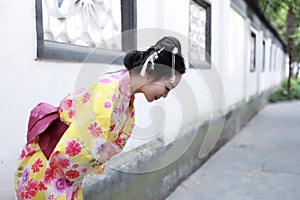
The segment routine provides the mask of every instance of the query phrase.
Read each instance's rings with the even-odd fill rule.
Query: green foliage
[[[300,23],[299,21],[299,26],[296,30],[296,32],[293,36],[295,45],[294,48],[293,55],[294,61],[299,62],[300,62]]]
[[[300,79],[291,79],[291,85],[290,92],[287,91],[288,80],[287,79],[282,82],[281,88],[278,89],[269,96],[269,102],[274,103],[280,101],[285,101],[289,100],[300,99]]]
[[[291,78],[291,89],[295,89],[293,90],[299,89],[300,79],[293,78],[292,80]],[[286,79],[282,81],[282,86],[283,88],[287,88],[288,82],[288,80]]]
[[[277,27],[278,31],[282,36],[287,45],[288,37],[293,37],[294,40],[293,43],[292,61],[300,61],[300,5],[300,0],[284,0],[286,1],[278,0],[254,0],[261,8],[273,24]],[[293,11],[294,25],[294,34],[292,36],[288,35],[287,28],[287,21],[288,11],[290,7]]]

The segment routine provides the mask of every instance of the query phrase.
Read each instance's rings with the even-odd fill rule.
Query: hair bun
[[[127,69],[131,69],[135,67],[140,65],[144,60],[144,55],[143,51],[134,50],[130,52],[126,54],[126,55],[123,62]]]
[[[130,70],[131,69],[135,68],[135,70],[140,71],[141,71],[144,64],[147,58],[153,54],[155,52],[159,52],[158,58],[157,59],[153,62],[157,65],[162,64],[160,65],[170,66],[169,71],[172,66],[172,58],[173,54],[172,53],[175,47],[178,51],[175,55],[175,70],[181,74],[185,73],[185,67],[184,60],[181,53],[181,45],[178,39],[168,36],[169,37],[164,37],[158,41],[155,45],[151,47],[146,51],[141,51],[135,50],[128,52],[124,58],[123,62],[126,68]],[[170,72],[166,72],[165,74],[170,74]],[[160,69],[161,71],[161,67],[157,67]]]
[[[168,37],[164,37],[157,42],[157,43],[152,47],[156,49],[160,49],[164,48],[165,52],[166,51],[172,52],[175,47],[177,48],[178,52],[177,54],[181,56],[182,56],[181,51],[181,45],[178,39],[175,38],[170,36],[166,36]]]

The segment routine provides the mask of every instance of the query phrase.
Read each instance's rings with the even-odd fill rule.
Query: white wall
[[[137,29],[145,28],[149,28],[168,29],[187,36],[188,34],[189,28],[188,24],[189,20],[189,1],[183,0],[179,0],[175,2],[171,0],[154,0],[150,1],[146,0],[137,0]]]
[[[1,71],[0,75],[1,79],[0,89],[2,93],[0,100],[1,112],[1,129],[0,140],[2,143],[0,146],[0,174],[1,180],[0,195],[0,199],[10,199],[14,197],[13,175],[21,149],[25,142],[27,125],[30,110],[40,101],[45,101],[55,105],[69,92],[73,90],[73,86],[80,64],[36,61],[36,54],[35,11],[34,1],[11,1],[5,0],[0,2],[0,24],[1,28],[0,39],[1,48],[0,61]]]
[[[208,115],[212,109],[212,105],[208,89],[201,73],[191,73],[187,72],[183,77],[182,86],[174,90],[164,102],[164,100],[153,103],[149,105],[142,97],[139,97],[136,107],[142,107],[146,109],[136,111],[137,121],[136,125],[143,127],[135,130],[133,137],[128,143],[125,150],[129,150],[134,147],[146,142],[157,137],[168,143],[178,136],[178,127],[186,125],[195,122],[196,115],[199,119],[199,115]],[[150,1],[144,0],[137,0],[137,10],[138,48],[146,48],[154,44],[158,40],[164,36],[174,36],[180,40],[182,47],[182,54],[188,59],[189,40],[188,42],[189,26],[189,1],[185,1],[181,0],[174,3],[174,1],[168,0],[161,1],[161,0]],[[160,122],[162,113],[158,111],[151,114],[157,106],[162,108],[164,111],[164,123],[162,131],[158,131],[162,126]],[[195,96],[192,96],[193,99],[181,97],[177,95],[186,94],[183,90],[183,88],[191,90]],[[186,111],[187,109],[189,114],[182,118],[182,113],[178,114],[184,106]],[[147,126],[153,126],[154,123],[157,127],[157,131],[153,134],[153,129]],[[145,139],[140,135],[151,135],[150,139]],[[193,100],[198,101],[197,105],[189,103]]]
[[[256,95],[254,94],[258,94],[257,86],[258,82],[257,83],[258,78],[257,73],[258,59],[258,52],[256,48],[255,55],[256,59],[255,60],[255,71],[253,72],[250,71],[250,57],[248,58],[247,63],[246,74],[247,72],[247,97],[245,98],[251,98],[249,97]],[[246,40],[248,40],[248,50],[250,56],[250,44],[251,32],[247,32],[249,33],[246,33]],[[256,35],[256,47],[257,49],[258,40],[259,42],[257,35],[258,37],[258,32],[255,28],[251,27],[250,26],[250,31],[253,31]]]
[[[247,50],[245,47],[246,44],[245,41],[247,39],[245,29],[245,21],[243,17],[233,9],[230,9],[229,22],[228,20],[229,31],[227,32],[233,33],[228,35],[228,61],[225,72],[226,80],[224,84],[226,87],[226,94],[230,94],[227,99],[227,105],[230,106],[244,99],[245,97],[245,75],[246,71],[245,64],[247,58],[246,56]]]
[[[260,82],[260,86],[259,91],[261,92],[267,89],[268,87],[267,83],[269,83],[265,80],[270,76],[268,76],[269,68],[269,41],[268,39],[264,37],[265,43],[265,60],[263,64],[263,58],[260,59],[262,59],[261,62],[261,68],[262,70],[262,66],[264,63],[264,67],[265,67],[263,72],[262,73],[260,69],[260,73],[261,72],[259,76]],[[261,49],[261,53],[263,54],[263,49]]]
[[[73,91],[77,76],[83,64],[35,60],[36,56],[35,7],[34,1],[17,1],[1,0],[0,5],[0,22],[1,30],[0,39],[1,49],[0,60],[1,72],[0,76],[2,96],[0,103],[2,113],[1,120],[2,133],[0,137],[1,144],[0,149],[0,174],[1,180],[0,199],[10,199],[14,197],[13,175],[20,151],[25,142],[27,125],[30,110],[38,103],[43,101],[57,105],[66,94]],[[258,79],[258,73],[249,73],[249,59],[248,54],[250,24],[249,19],[242,17],[231,8],[229,0],[211,0],[212,10],[212,25],[211,56],[213,65],[217,68],[223,82],[225,94],[226,108],[230,107],[236,103],[245,99],[261,90],[265,90],[281,81],[281,67],[277,66],[276,71],[269,71],[269,48],[271,41],[267,39],[266,44],[266,64],[265,73],[260,75],[259,86],[257,85]],[[167,104],[161,101],[149,106],[141,96],[137,97],[136,107],[137,111],[137,121],[140,125],[145,127],[151,123],[150,111],[157,105],[162,106],[165,110],[166,118],[168,123],[163,132],[170,132],[171,134],[157,135],[169,142],[178,133],[175,124],[181,123],[186,124],[192,122],[197,114],[204,118],[210,116],[210,112],[213,110],[210,93],[202,73],[198,74],[190,71],[183,77],[195,96],[196,105],[188,105],[191,99],[183,98],[182,103],[189,106],[184,109],[196,111],[186,119],[181,119],[174,115],[178,113],[179,109],[176,94],[185,89],[183,85],[177,88],[171,96],[166,99]],[[148,28],[169,29],[170,33],[175,32],[183,41],[184,56],[188,55],[188,42],[183,38],[188,38],[189,22],[189,1],[156,0],[152,1],[144,0],[137,0],[137,28]],[[154,35],[150,35],[148,40],[138,38],[138,45],[149,46],[161,36],[162,32],[158,32]],[[142,144],[141,141],[131,140],[127,148]],[[176,109],[171,108],[170,105],[177,105]],[[146,107],[147,109],[137,109]],[[282,59],[286,59],[285,55]]]

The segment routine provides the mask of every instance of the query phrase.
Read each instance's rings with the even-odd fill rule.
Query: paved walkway
[[[238,134],[199,169],[180,185],[177,188],[166,200],[300,200],[300,101],[294,101],[289,103],[281,103],[269,105],[264,109]]]

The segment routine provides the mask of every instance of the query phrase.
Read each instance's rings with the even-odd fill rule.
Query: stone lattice
[[[62,43],[66,43],[84,46],[94,47],[99,45],[106,46],[102,44],[107,44],[106,48],[122,49],[121,48],[120,40],[116,39],[110,39],[115,35],[120,34],[121,30],[121,11],[120,0],[43,0],[43,16],[44,38],[46,40],[54,41]],[[111,40],[108,43],[107,40]]]

